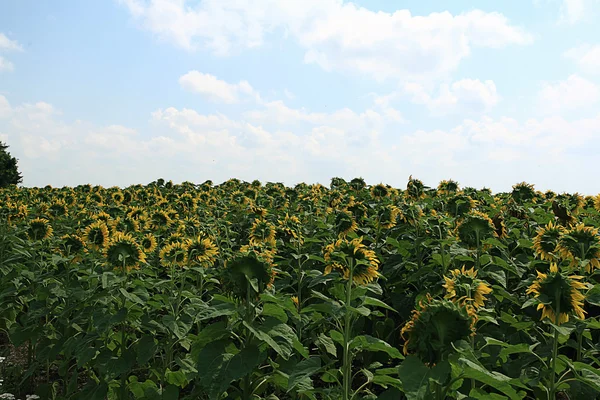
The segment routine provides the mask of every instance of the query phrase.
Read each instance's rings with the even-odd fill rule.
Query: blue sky
[[[331,177],[363,177],[370,183],[385,182],[402,188],[411,174],[433,187],[442,179],[457,179],[463,186],[488,187],[500,192],[523,180],[535,184],[537,188],[593,194],[600,192],[600,181],[593,179],[600,142],[600,27],[593,22],[600,17],[600,0],[427,1],[255,0],[109,0],[103,1],[25,0],[0,2],[0,136],[19,160],[26,186],[100,184],[108,186],[147,183],[161,177],[175,181],[222,181],[232,177],[249,180],[328,183]]]

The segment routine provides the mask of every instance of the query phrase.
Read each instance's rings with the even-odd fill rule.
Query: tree
[[[7,150],[9,146],[0,141],[0,188],[3,188],[13,184],[16,185],[22,182],[22,175],[19,173],[17,165],[17,159],[11,156]]]

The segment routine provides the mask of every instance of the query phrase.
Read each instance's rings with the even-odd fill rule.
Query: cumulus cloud
[[[560,21],[564,23],[570,24],[574,24],[589,18],[594,12],[596,7],[600,2],[597,0],[562,0]]]
[[[220,79],[213,75],[193,70],[180,77],[179,82],[180,86],[186,90],[200,94],[212,101],[232,104],[239,102],[241,97],[248,96],[260,101],[260,96],[252,87],[248,82],[243,80],[236,84],[232,84]]]
[[[538,95],[538,100],[539,110],[543,113],[552,114],[577,109],[586,109],[595,104],[600,99],[600,87],[594,83],[575,74],[573,74],[565,80],[556,82],[546,82],[542,84],[542,88]]]
[[[0,32],[0,52],[13,51],[23,51],[22,46],[16,41],[10,39],[4,34]],[[14,64],[0,54],[0,72],[10,72],[14,70]]]
[[[350,178],[361,175],[369,182],[384,181],[399,187],[405,185],[410,173],[431,185],[448,178],[459,180],[464,185],[480,187],[487,186],[495,190],[509,190],[512,184],[525,180],[536,184],[542,189],[581,191],[592,194],[600,191],[600,185],[586,178],[585,165],[594,165],[600,146],[596,138],[600,133],[600,115],[592,118],[569,120],[559,116],[521,121],[510,117],[466,119],[450,129],[412,130],[372,110],[357,112],[347,109],[326,113],[292,108],[281,102],[269,103],[240,117],[201,113],[193,109],[169,107],[150,113],[149,128],[143,131],[120,125],[97,126],[85,121],[64,121],[60,112],[47,102],[13,105],[0,95],[0,133],[9,140],[12,153],[19,158],[26,185],[74,185],[87,182],[110,186],[149,182],[161,177],[181,181],[201,181],[211,179],[217,182],[236,177],[246,180],[281,181],[291,185],[300,181],[327,183],[332,176]]]
[[[567,58],[573,60],[583,71],[593,74],[600,74],[600,44],[592,45],[588,44],[584,44],[567,50],[563,55]]]
[[[444,84],[440,85],[438,95],[432,95],[428,89],[422,84],[418,83],[409,83],[405,84],[403,90],[409,97],[411,102],[426,106],[433,115],[443,115],[460,112],[463,113],[481,113],[489,110],[495,106],[499,100],[499,96],[497,92],[495,83],[491,80],[482,81],[478,79],[464,79],[448,84]]]
[[[496,48],[512,45],[524,45],[533,42],[533,36],[520,27],[512,25],[505,16],[499,13],[474,10],[457,15],[448,12],[434,13],[423,16],[413,15],[407,9],[390,12],[375,12],[359,6],[339,0],[309,0],[301,2],[272,0],[242,0],[233,2],[217,0],[207,0],[197,3],[190,3],[183,0],[120,0],[142,27],[185,49],[207,48],[220,55],[225,55],[235,51],[262,46],[268,36],[275,32],[282,33],[296,41],[305,50],[304,62],[316,64],[326,70],[340,70],[367,74],[378,80],[401,76],[414,78],[437,77],[455,69],[464,58],[470,55],[473,48],[481,47]]]

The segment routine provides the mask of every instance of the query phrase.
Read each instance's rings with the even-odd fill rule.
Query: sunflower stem
[[[577,356],[576,360],[580,362],[582,359],[582,349],[583,335],[583,331],[580,332],[578,329],[577,334]]]
[[[554,331],[553,344],[552,358],[551,375],[551,382],[549,396],[548,400],[555,400],[556,384],[556,364],[558,352],[558,343],[559,333],[556,327],[553,327]],[[560,318],[560,289],[557,289],[555,293],[555,302],[556,306],[555,315],[555,325],[558,326]]]
[[[350,308],[353,277],[353,268],[354,266],[353,259],[350,259],[349,277],[346,286],[346,295],[344,329],[343,365],[343,400],[349,400],[350,398],[352,376],[351,375],[351,366],[352,362],[351,358],[350,349],[351,321],[351,312]]]

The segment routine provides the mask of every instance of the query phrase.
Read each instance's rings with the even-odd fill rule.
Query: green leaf
[[[474,388],[470,391],[469,395],[471,398],[479,400],[503,400],[507,399],[507,397],[494,393],[488,393],[483,390],[484,389],[478,388]]]
[[[331,354],[332,356],[337,357],[337,350],[335,345],[332,339],[324,334],[322,333],[318,335],[317,344],[318,344],[322,345],[325,349],[327,353]]]
[[[275,318],[284,323],[287,323],[288,319],[288,317],[286,313],[283,308],[278,305],[271,303],[265,303],[262,311],[262,315],[275,317]]]
[[[459,360],[463,367],[463,377],[469,379],[473,379],[483,383],[492,387],[508,396],[512,400],[519,400],[523,398],[512,386],[515,382],[514,380],[507,376],[495,371],[489,371],[482,366],[463,357],[462,356]]]
[[[595,285],[594,287],[589,290],[586,294],[586,298],[585,300],[589,303],[596,306],[600,306],[600,285]]]
[[[182,389],[187,384],[187,380],[185,374],[181,371],[180,370],[176,371],[171,371],[171,370],[167,368],[165,375],[166,381],[170,384],[181,387]]]
[[[386,342],[380,339],[367,335],[356,336],[349,344],[350,349],[357,349],[361,351],[381,351],[387,353],[390,357],[398,359],[402,359],[403,357],[399,350],[397,348],[393,347]]]
[[[127,292],[124,288],[120,288],[119,290],[123,295],[124,297],[133,303],[139,304],[141,305],[145,304],[138,296],[132,293]]]
[[[425,400],[428,389],[428,382],[427,378],[429,373],[429,368],[420,361],[418,357],[410,355],[406,358],[399,367],[398,370],[399,379],[401,382],[404,393],[408,400]]]
[[[311,357],[311,358],[304,360],[297,364],[295,368],[293,373],[289,376],[287,393],[288,393],[298,386],[302,381],[302,389],[307,390],[312,389],[312,382],[309,377],[314,374],[320,370],[321,366],[321,362],[320,357]]]
[[[288,359],[292,354],[294,339],[296,336],[292,329],[287,325],[274,318],[268,317],[261,325],[253,324],[248,324],[245,320],[243,323],[256,337],[266,343],[281,356],[285,359]]]
[[[370,297],[365,297],[363,303],[363,305],[369,305],[384,308],[392,311],[396,313],[398,312],[393,308],[382,301],[378,299]]]
[[[151,336],[147,335],[141,338],[136,344],[137,360],[138,364],[144,365],[153,357],[155,353],[157,348],[155,339]]]

